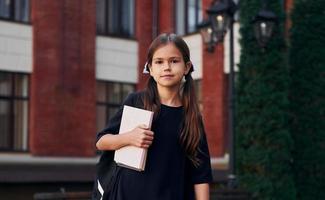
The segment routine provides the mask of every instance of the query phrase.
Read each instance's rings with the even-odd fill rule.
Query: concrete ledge
[[[95,174],[95,167],[99,157],[88,158],[72,157],[36,157],[26,154],[0,154],[0,183],[11,183],[38,182],[81,182],[90,181],[94,180]]]
[[[83,164],[95,164],[99,161],[99,156],[93,157],[53,157],[33,156],[29,154],[20,154],[12,153],[14,154],[7,153],[9,154],[0,154],[0,165],[7,164],[18,164],[16,165],[22,164],[26,165],[27,164],[78,164],[76,165]]]
[[[98,162],[99,156],[89,158],[77,157],[45,157],[33,156],[29,154],[17,154],[15,153],[11,154],[0,154],[0,183],[28,183],[35,182],[33,183],[42,182],[89,182],[93,181],[95,177],[96,167],[96,163]],[[211,161],[213,170],[212,170],[214,182],[223,182],[227,181],[228,168],[227,159],[218,159],[212,158]]]

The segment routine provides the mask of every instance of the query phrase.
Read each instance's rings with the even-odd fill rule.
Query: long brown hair
[[[201,134],[201,125],[200,127],[201,120],[197,101],[195,92],[194,83],[191,73],[193,70],[192,64],[189,72],[185,77],[185,83],[182,85],[181,90],[182,106],[183,104],[185,118],[183,124],[180,137],[180,142],[186,154],[195,166],[199,165],[199,161],[197,157],[198,148]],[[171,33],[163,33],[156,38],[151,44],[148,51],[147,57],[147,61],[148,65],[152,65],[152,59],[155,52],[158,48],[169,43],[173,43],[178,49],[181,53],[183,57],[184,63],[190,62],[190,52],[188,47],[184,40],[176,35]],[[154,111],[156,116],[157,116],[160,111],[161,104],[157,88],[157,84],[153,77],[150,77],[147,83],[147,87],[145,91],[144,100],[144,108],[148,110]],[[146,66],[148,71],[150,69]]]

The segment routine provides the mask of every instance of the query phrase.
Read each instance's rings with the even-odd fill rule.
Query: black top
[[[203,126],[202,135],[199,148],[200,150],[198,156],[200,163],[199,167],[194,167],[185,154],[181,146],[179,141],[181,126],[184,118],[183,107],[172,107],[165,105],[161,105],[161,109],[159,114],[153,122],[151,130],[154,132],[154,140],[148,151],[145,171],[141,172],[125,168],[121,168],[116,183],[116,187],[112,195],[118,200],[188,200],[194,199],[194,184],[203,183],[208,183],[212,181],[210,158],[206,139]],[[119,130],[123,106],[120,109],[117,113],[110,121],[108,127],[98,133],[97,140],[106,133],[117,134]],[[129,95],[123,104],[136,107],[143,108],[142,97],[143,93],[134,93]],[[102,155],[100,162],[104,162],[105,158],[109,155],[107,152]]]

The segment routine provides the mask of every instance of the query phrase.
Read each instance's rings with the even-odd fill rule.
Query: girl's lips
[[[164,76],[160,76],[163,77],[170,78],[174,76],[172,75],[162,75]]]

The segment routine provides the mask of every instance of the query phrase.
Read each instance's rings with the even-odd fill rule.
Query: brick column
[[[214,157],[223,156],[224,152],[225,142],[225,119],[226,121],[225,111],[226,107],[225,102],[226,97],[224,84],[225,82],[225,77],[223,67],[223,61],[224,49],[223,44],[219,44],[213,53],[209,53],[204,50],[203,55],[203,74],[202,85],[203,107],[203,114],[204,120],[211,156]]]
[[[203,107],[203,115],[207,136],[210,152],[212,157],[219,157],[224,155],[225,146],[228,145],[225,143],[226,117],[226,93],[224,67],[224,48],[223,44],[218,44],[215,49],[214,53],[210,53],[203,49],[203,70],[202,85]],[[211,1],[209,0],[203,0],[203,10],[205,15],[205,11],[210,5]]]
[[[95,25],[95,1],[91,0],[57,0],[53,1],[33,0],[32,5],[33,41],[33,72],[31,76],[30,115],[30,150],[33,155],[60,156],[90,156],[94,155],[94,141],[96,128],[95,79]]]
[[[160,12],[159,19],[159,29],[160,33],[169,32],[174,32],[175,14],[176,5],[176,1],[172,0],[159,0],[159,14]]]
[[[136,1],[136,36],[138,43],[138,77],[138,81],[137,88],[138,90],[143,89],[146,85],[147,80],[149,76],[148,74],[146,75],[142,73],[144,64],[145,64],[147,55],[147,50],[152,40],[152,31],[153,15],[152,17],[153,9],[153,1],[156,1],[154,0],[143,0],[141,1]]]

